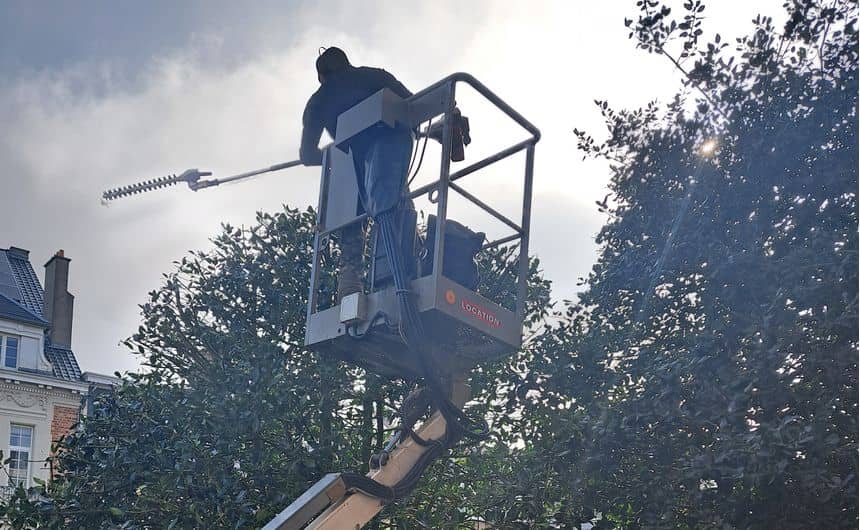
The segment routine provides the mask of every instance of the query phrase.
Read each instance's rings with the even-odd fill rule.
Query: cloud
[[[316,171],[304,169],[239,188],[229,187],[197,195],[182,189],[142,195],[105,209],[96,200],[102,189],[192,167],[215,169],[221,176],[291,158],[297,153],[295,117],[300,116],[305,94],[311,93],[313,79],[305,79],[306,59],[299,54],[267,55],[229,71],[211,71],[200,66],[195,50],[158,60],[135,90],[112,92],[103,97],[92,97],[70,88],[82,75],[98,75],[98,70],[90,69],[28,79],[14,90],[0,94],[0,107],[14,110],[1,117],[13,132],[0,139],[3,169],[1,202],[7,243],[31,248],[35,256],[48,256],[61,245],[72,258],[72,288],[77,296],[75,346],[83,366],[92,370],[132,368],[135,362],[116,347],[116,343],[135,329],[137,303],[143,301],[145,293],[158,285],[160,273],[171,269],[171,263],[188,249],[206,247],[206,238],[217,231],[220,221],[251,222],[256,209],[276,210],[283,201],[308,205],[314,196]]]

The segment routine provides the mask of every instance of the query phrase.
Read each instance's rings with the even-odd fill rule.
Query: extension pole
[[[190,187],[196,191],[205,188],[215,186],[226,183],[251,177],[262,174],[281,170],[297,166],[303,164],[299,159],[275,165],[269,167],[251,171],[227,177],[200,181]]]

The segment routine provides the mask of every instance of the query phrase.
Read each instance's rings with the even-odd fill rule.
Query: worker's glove
[[[469,121],[467,117],[461,115],[459,110],[455,109],[452,133],[453,135],[451,157],[451,161],[458,162],[464,160],[465,156],[464,150],[471,142]]]
[[[464,160],[465,155],[464,148],[471,143],[469,119],[460,113],[459,109],[455,108],[452,113],[452,143],[451,160],[457,162]],[[443,134],[444,121],[439,121],[426,130],[423,134],[441,143]]]

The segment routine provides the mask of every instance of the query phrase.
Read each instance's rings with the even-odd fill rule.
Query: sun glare
[[[699,149],[701,155],[707,157],[712,157],[716,150],[718,145],[716,139],[708,139],[702,143]]]

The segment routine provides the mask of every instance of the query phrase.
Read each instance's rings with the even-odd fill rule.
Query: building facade
[[[69,260],[61,250],[45,263],[44,290],[29,260],[29,251],[18,248],[0,249],[0,449],[9,461],[0,477],[0,497],[6,496],[18,485],[29,487],[34,485],[34,478],[49,481],[52,472],[47,460],[51,453],[53,444],[77,424],[84,409],[82,405],[91,391],[116,382],[116,378],[81,372],[71,345],[74,297],[68,292]]]

